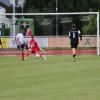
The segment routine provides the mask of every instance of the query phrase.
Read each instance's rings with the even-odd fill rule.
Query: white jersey
[[[17,46],[18,45],[22,45],[24,42],[24,37],[22,33],[18,33],[15,38]]]

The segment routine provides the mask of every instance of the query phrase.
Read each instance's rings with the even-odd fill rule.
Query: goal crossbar
[[[84,15],[93,14],[99,14],[99,12],[70,12],[68,13],[0,13],[0,15],[71,15],[75,14],[79,15],[82,14],[80,15],[84,14],[82,15],[86,14]]]

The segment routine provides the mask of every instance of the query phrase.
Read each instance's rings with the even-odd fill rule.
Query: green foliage
[[[5,28],[4,35],[6,36],[10,36],[10,28]]]
[[[94,11],[98,11],[99,8],[100,10],[100,0],[66,0],[68,1],[64,0],[57,0],[58,2],[58,12],[72,12],[87,11],[91,11],[89,10]],[[28,13],[35,12],[55,12],[56,10],[56,0],[40,0],[38,3],[38,0],[26,0],[24,7],[24,12],[30,12]]]
[[[38,0],[26,0],[24,7],[24,12],[32,13],[33,12],[40,12],[44,11],[48,12],[48,9],[51,8],[51,11],[53,7],[52,4],[53,1],[51,0],[40,0],[38,3]],[[45,11],[45,9],[46,9],[46,10]]]
[[[59,11],[62,12],[67,12],[65,11],[72,12],[76,12],[83,11],[87,11],[88,7],[88,5],[87,0],[82,0],[84,1],[80,0],[68,0],[66,3],[66,0],[59,0]]]
[[[96,17],[92,16],[90,16],[90,20],[87,25],[84,25],[82,29],[83,33],[87,35],[95,35],[96,33]]]

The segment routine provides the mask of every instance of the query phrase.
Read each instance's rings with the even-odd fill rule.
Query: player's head
[[[23,34],[24,32],[25,31],[21,30],[18,32]]]
[[[76,29],[76,25],[74,24],[72,24],[72,30],[75,30]]]

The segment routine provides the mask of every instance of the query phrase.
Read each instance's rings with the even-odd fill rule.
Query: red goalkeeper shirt
[[[38,44],[33,37],[29,42],[29,44],[31,47],[32,53],[35,53],[40,51],[40,48]]]

